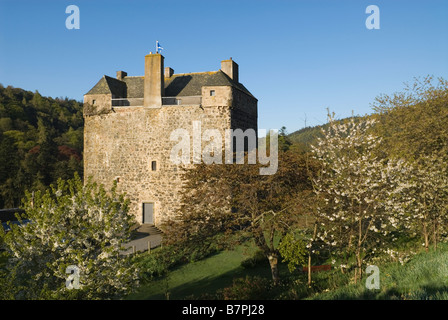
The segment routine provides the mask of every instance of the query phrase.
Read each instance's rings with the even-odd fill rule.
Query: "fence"
[[[202,96],[184,96],[180,97],[162,97],[162,105],[201,105],[202,100]]]
[[[116,107],[133,106],[143,106],[143,98],[113,98],[115,99],[111,99],[111,103],[112,107]]]

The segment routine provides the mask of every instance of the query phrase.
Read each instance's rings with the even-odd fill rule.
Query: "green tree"
[[[0,133],[0,207],[13,207],[19,204],[19,200],[17,196],[20,196],[20,191],[15,188],[14,183],[14,178],[17,173],[20,164],[18,155],[16,147],[14,145],[14,140],[8,136],[6,136]]]
[[[290,232],[283,237],[280,243],[279,247],[279,251],[285,262],[287,262],[289,270],[292,272],[300,266],[305,264],[307,255],[306,244],[303,240],[300,234],[296,234],[292,232]]]
[[[447,161],[448,147],[448,105],[448,81],[441,78],[437,79],[429,76],[422,78],[415,78],[413,84],[407,84],[404,90],[390,95],[382,95],[376,98],[372,106],[376,113],[372,116],[377,120],[377,124],[373,129],[376,135],[382,137],[383,150],[390,157],[402,158],[411,161],[418,160],[420,156],[431,156],[436,155]]]
[[[9,86],[5,88],[0,86],[0,163],[0,207],[20,206],[20,200],[24,195],[26,190],[43,190],[52,183],[56,183],[58,178],[68,178],[73,176],[73,172],[78,171],[82,176],[83,123],[82,106],[74,100],[44,97],[38,94]]]
[[[279,150],[285,152],[289,150],[292,144],[292,143],[289,137],[285,126],[282,126],[280,130],[279,131],[278,140],[278,144]]]

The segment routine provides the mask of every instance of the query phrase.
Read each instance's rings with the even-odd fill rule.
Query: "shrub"
[[[167,274],[169,270],[181,264],[188,262],[188,260],[185,256],[182,250],[178,250],[173,246],[164,246],[163,248],[159,248],[155,250],[149,254],[145,254],[138,257],[135,262],[138,266],[140,270],[140,279],[147,282],[155,278],[163,276]]]
[[[259,277],[255,276],[247,276],[244,278],[237,278],[233,280],[233,284],[229,287],[225,288],[221,291],[222,299],[227,300],[261,300],[269,298],[269,292],[271,288],[270,281],[264,278]]]
[[[185,246],[181,243],[174,243],[173,244],[164,246],[152,251],[149,255],[148,253],[137,256],[134,261],[140,269],[140,279],[147,282],[159,277],[165,276],[167,273],[175,267],[189,262],[193,262],[201,260],[219,251],[219,248],[213,246],[193,248]]]
[[[249,258],[244,260],[241,262],[241,266],[246,269],[250,269],[255,267],[261,263],[266,263],[266,257],[262,250],[258,250],[253,256]]]
[[[185,248],[184,251],[184,255],[187,256],[190,262],[193,262],[202,260],[218,252],[219,252],[219,248],[214,245],[210,245],[212,246],[207,246],[203,248],[199,246],[200,247],[194,248]]]

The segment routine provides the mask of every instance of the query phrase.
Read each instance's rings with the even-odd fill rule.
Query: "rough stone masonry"
[[[145,55],[145,76],[129,76],[123,71],[118,71],[116,79],[105,75],[97,83],[84,97],[84,176],[86,180],[90,176],[97,182],[110,187],[115,179],[118,183],[118,191],[125,192],[131,203],[130,209],[136,218],[136,222],[159,225],[174,215],[179,207],[182,184],[181,167],[193,165],[173,164],[170,160],[170,152],[176,142],[170,141],[170,133],[177,128],[187,129],[192,137],[193,121],[201,121],[202,130],[211,129],[218,129],[223,137],[226,129],[254,129],[257,133],[257,99],[239,82],[238,65],[231,59],[222,61],[220,71],[176,74],[172,69],[164,66],[164,58],[160,53]]]

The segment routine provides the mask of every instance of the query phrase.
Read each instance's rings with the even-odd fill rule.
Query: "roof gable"
[[[122,97],[126,95],[126,84],[123,82],[117,79],[104,75],[97,83],[87,94],[88,95],[99,94],[111,94],[115,97]]]

